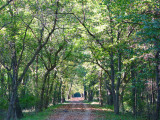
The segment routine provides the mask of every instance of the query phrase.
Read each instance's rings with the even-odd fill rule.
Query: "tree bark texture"
[[[116,98],[115,89],[115,76],[114,63],[113,55],[113,51],[111,49],[110,58],[111,61],[110,61],[111,75],[111,85],[113,98],[114,108],[114,112],[115,114],[117,112],[116,108],[117,108],[116,104],[117,106],[116,102]]]
[[[159,120],[160,116],[159,114],[160,110],[160,50],[158,51],[157,52],[155,57],[156,59],[156,78],[157,92],[157,100],[156,113],[156,120]]]
[[[100,106],[103,106],[103,102],[102,93],[102,71],[103,70],[99,71],[99,102]]]
[[[133,115],[136,115],[137,112],[136,107],[136,81],[135,76],[134,65],[135,64],[131,63],[131,71],[132,85],[132,103]]]
[[[117,84],[116,89],[116,104],[115,113],[118,114],[119,114],[119,102],[120,104],[119,99],[119,90],[121,77],[121,54],[119,50],[118,52],[118,72],[119,72]]]

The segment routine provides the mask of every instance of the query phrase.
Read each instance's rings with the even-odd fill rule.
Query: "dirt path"
[[[54,114],[50,116],[47,120],[96,120],[96,119],[100,120],[104,120],[104,117],[102,116],[98,116],[95,112],[94,108],[93,108],[89,105],[81,102],[82,98],[73,98],[72,101],[71,101],[67,104],[66,104],[59,108],[55,110],[54,109]]]

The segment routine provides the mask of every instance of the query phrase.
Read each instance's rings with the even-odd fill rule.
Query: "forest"
[[[160,120],[160,0],[0,0],[0,119],[11,120],[16,120],[24,117],[24,110],[28,110],[32,109],[36,113],[43,111],[51,105],[54,106],[69,99],[77,92],[83,96],[86,101],[90,102],[95,100],[99,102],[99,106],[104,106],[109,105],[113,107],[113,111],[115,115],[121,115],[130,114],[136,118],[138,116],[144,116],[146,120]]]

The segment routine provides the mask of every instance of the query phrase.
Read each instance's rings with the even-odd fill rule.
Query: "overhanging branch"
[[[6,4],[1,7],[0,6],[0,11],[6,7],[6,6],[10,4],[10,2],[14,1],[13,0],[9,0]]]

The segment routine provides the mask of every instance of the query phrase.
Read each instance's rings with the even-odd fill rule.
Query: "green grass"
[[[95,105],[93,104],[91,105],[95,108],[103,109],[107,109],[106,110],[102,112],[103,111],[97,111],[96,114],[99,115],[105,116],[105,120],[148,120],[143,116],[138,116],[136,117],[134,116],[130,113],[123,113],[125,114],[120,113],[119,115],[116,115],[113,110],[113,106],[108,106],[108,105],[101,107],[99,105]]]
[[[114,106],[109,105],[105,105],[101,107],[101,106],[97,104],[93,104],[93,102],[97,102],[98,101],[89,102],[86,100],[82,102],[87,103],[91,105],[92,107],[100,109],[102,109],[105,111],[98,111],[97,109],[96,114],[102,116],[100,115],[105,116],[105,120],[147,120],[146,117],[142,116],[134,116],[130,113],[129,112],[127,113],[123,113],[125,114],[121,113],[118,115],[117,116],[114,112]],[[100,120],[102,119],[97,119]]]
[[[59,105],[52,106],[45,110],[41,112],[36,113],[34,112],[24,113],[24,117],[21,119],[19,120],[44,120],[48,118],[49,116],[50,115],[54,113],[53,110],[61,106],[63,104],[57,104]]]
[[[120,113],[119,115],[114,114],[113,107],[113,106],[106,105],[102,107],[100,107],[100,106],[96,104],[92,104],[92,102],[82,101],[85,103],[91,104],[92,106],[92,107],[100,109],[102,109],[105,111],[98,111],[98,110],[94,113],[101,116],[104,116],[105,118],[105,120],[147,120],[144,116],[140,116],[136,117],[134,116],[130,113],[123,113],[125,114]],[[54,113],[53,110],[57,108],[63,104],[58,104],[60,105],[52,106],[42,112],[36,113],[35,112],[25,113],[23,118],[20,120],[43,120],[47,119],[50,115]],[[96,120],[100,120],[102,119],[98,119]]]
[[[88,102],[88,100],[83,100],[83,103],[87,103],[90,104],[94,102],[98,102],[98,100],[95,100]]]

